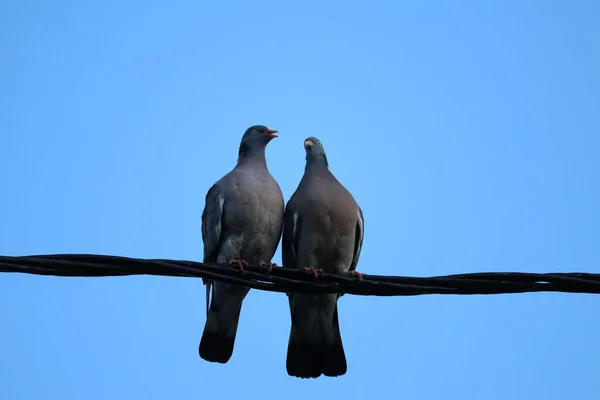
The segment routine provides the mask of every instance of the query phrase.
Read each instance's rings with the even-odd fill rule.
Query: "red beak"
[[[278,137],[279,136],[274,133],[279,133],[278,130],[274,130],[268,129],[270,130],[266,130],[265,133],[266,135],[274,137]]]

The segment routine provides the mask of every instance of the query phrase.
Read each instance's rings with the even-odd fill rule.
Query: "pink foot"
[[[229,264],[237,264],[239,267],[241,272],[242,271],[244,270],[244,267],[248,267],[249,265],[247,261],[236,259],[231,259],[233,260],[229,260]]]
[[[360,280],[364,279],[363,278],[361,273],[357,271],[349,271],[348,274],[353,277],[357,277]]]
[[[269,262],[267,263],[263,261],[261,261],[259,265],[261,266],[259,267],[268,267],[268,272],[269,274],[272,270],[272,269],[277,267],[277,264],[275,263]]]
[[[313,267],[309,268],[305,268],[305,271],[308,275],[308,273],[312,273],[314,276],[315,280],[318,280],[318,275],[319,273],[323,273],[323,270],[321,269],[316,269]]]

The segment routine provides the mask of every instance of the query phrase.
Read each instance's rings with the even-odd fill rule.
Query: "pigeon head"
[[[306,166],[315,166],[322,165],[329,166],[326,154],[323,146],[321,142],[318,138],[314,137],[310,137],[304,140],[304,146],[306,153]]]
[[[247,129],[242,137],[239,152],[238,162],[245,158],[253,156],[258,156],[264,158],[266,145],[274,138],[279,137],[275,134],[279,131],[270,129],[262,125],[254,125]]]

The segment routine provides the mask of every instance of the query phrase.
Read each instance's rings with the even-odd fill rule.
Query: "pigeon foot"
[[[316,281],[317,279],[318,281],[318,277],[319,273],[323,273],[323,270],[321,269],[316,269],[313,267],[309,268],[305,268],[305,271],[308,275],[308,273],[312,273]]]
[[[360,280],[364,279],[363,278],[361,273],[357,271],[353,270],[355,271],[350,271],[349,270],[348,275],[352,277],[356,277]]]
[[[261,261],[259,265],[261,268],[264,267],[268,267],[268,272],[269,274],[272,270],[272,269],[277,267],[277,265],[276,263],[268,262]]]
[[[250,265],[245,260],[233,259],[231,260],[229,260],[229,264],[237,264],[239,267],[241,272],[242,271],[244,270],[244,267],[248,267]]]

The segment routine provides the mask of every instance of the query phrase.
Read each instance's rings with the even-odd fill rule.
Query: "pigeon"
[[[237,264],[241,270],[250,264],[272,267],[277,265],[270,262],[280,241],[283,225],[284,201],[280,186],[268,170],[265,157],[265,150],[268,143],[277,136],[278,131],[270,129],[262,125],[255,125],[247,129],[242,137],[236,166],[212,186],[206,194],[205,205],[202,215],[202,237],[204,245],[204,262]],[[199,356],[208,362],[227,363],[232,355],[243,300],[249,291],[248,287],[203,279],[206,286],[207,317],[199,346]],[[211,285],[213,290],[210,298]]]
[[[335,177],[330,170],[326,154],[320,140],[314,137],[305,139],[306,164],[304,174],[296,190],[286,205],[282,241],[283,268],[303,269],[314,274],[316,279],[319,272],[346,274],[362,279],[362,275],[355,270],[361,253],[364,231],[364,220],[362,211],[352,195]],[[338,321],[337,301],[342,294],[289,294],[288,296],[291,318],[291,327],[287,350],[286,367],[288,375],[300,378],[317,378],[322,375],[332,377],[344,375],[348,369]]]

